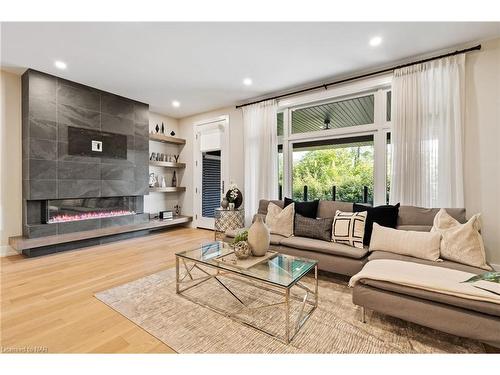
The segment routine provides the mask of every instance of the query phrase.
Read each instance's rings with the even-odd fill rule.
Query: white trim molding
[[[1,245],[0,248],[0,257],[5,257],[9,256],[18,255],[21,253],[19,252],[8,245]]]

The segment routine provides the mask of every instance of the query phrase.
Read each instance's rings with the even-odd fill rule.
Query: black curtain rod
[[[456,55],[458,54],[465,53],[481,49],[481,44],[465,49],[459,50],[441,55],[413,62],[384,69],[377,71],[356,76],[332,82],[319,85],[312,87],[299,90],[292,92],[279,95],[235,106],[237,108],[241,108],[250,105],[258,103],[269,100],[278,99],[285,97],[291,96],[310,91],[317,90],[323,88],[326,90],[329,86],[335,85],[359,79],[381,74],[389,72],[406,67],[427,62],[438,59]]]

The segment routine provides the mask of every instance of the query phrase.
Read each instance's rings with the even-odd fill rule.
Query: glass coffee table
[[[176,253],[176,293],[191,301],[278,339],[288,344],[295,336],[316,308],[318,304],[318,288],[317,261],[277,253],[274,257],[266,261],[246,269],[239,268],[230,263],[221,262],[217,259],[234,251],[227,243],[217,241],[203,244],[194,249]],[[222,306],[215,304],[223,298],[212,298],[214,303],[208,303],[185,292],[197,288],[198,297],[205,292],[214,292],[213,288],[218,288],[229,296],[232,302],[236,301],[237,309],[231,309],[228,304]],[[241,318],[242,312],[246,314],[258,310],[266,315],[272,321],[273,330],[267,328],[265,324],[266,319],[261,319],[260,323]],[[249,289],[254,290],[250,294],[254,297],[260,293],[273,296],[274,300],[260,301],[256,302],[256,298],[249,297]],[[314,280],[308,279],[309,286],[304,278],[310,271],[314,273]],[[281,311],[282,322],[276,323],[277,315]]]

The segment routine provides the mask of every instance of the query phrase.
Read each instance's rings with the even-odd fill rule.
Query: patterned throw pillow
[[[295,215],[294,232],[294,236],[306,237],[326,241],[331,241],[331,237],[332,229],[333,218],[314,219],[302,216],[296,213]]]
[[[363,248],[363,241],[367,212],[344,212],[337,210],[333,221],[332,230],[332,242],[340,243],[358,248]]]

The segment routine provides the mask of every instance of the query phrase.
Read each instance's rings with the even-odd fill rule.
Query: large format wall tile
[[[145,104],[43,73],[29,69],[22,77],[23,167],[23,198],[27,201],[23,210],[23,226],[28,235],[30,230],[35,235],[42,234],[46,231],[52,233],[57,226],[53,225],[46,229],[40,228],[28,228],[27,223],[36,224],[41,222],[41,201],[47,199],[56,199],[135,195],[140,196],[149,194],[148,182],[149,168],[149,106]],[[72,155],[68,154],[68,126],[105,131],[127,136],[127,159],[118,159]],[[70,223],[61,223],[57,233],[77,231],[101,225],[100,220],[76,224]],[[134,221],[130,218],[118,220],[117,222]],[[108,220],[107,225],[111,224],[113,220]]]
[[[70,198],[93,197],[101,197],[100,184],[94,180],[58,180],[58,199]]]
[[[108,114],[117,116],[129,119],[133,121],[135,119],[134,108],[134,102],[116,95],[111,94],[103,93],[101,97],[101,111]]]
[[[100,111],[100,98],[101,96],[100,91],[82,86],[71,86],[66,84],[63,82],[58,84],[57,89],[57,93],[58,103],[67,104],[72,106],[79,107],[95,111]]]
[[[90,163],[72,162],[58,161],[58,174],[57,178],[60,180],[74,180],[81,179],[96,180],[100,180],[101,176],[101,171],[100,173],[101,165],[98,163]]]
[[[57,162],[53,160],[43,160],[31,159],[29,162],[29,174],[30,180],[55,180],[57,177]]]
[[[23,144],[23,147],[29,147],[29,153],[28,157],[32,159],[36,159],[55,160],[57,159],[57,142],[48,140],[42,140],[34,138],[29,138],[31,139],[27,140],[28,145]]]
[[[99,111],[90,110],[80,107],[73,106],[68,104],[57,104],[57,124],[63,124],[69,126],[87,128],[95,129],[99,129],[101,125],[101,115]]]
[[[135,180],[134,166],[127,166],[114,164],[102,163],[101,166],[101,176],[100,176],[102,180],[114,180],[131,181]]]

